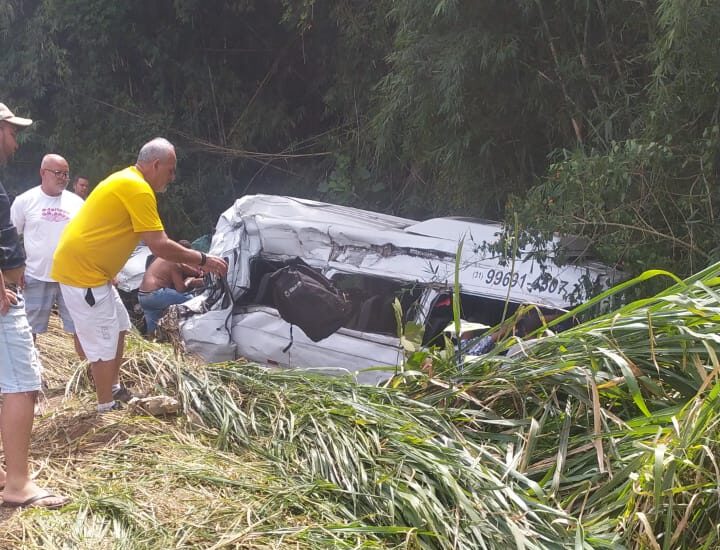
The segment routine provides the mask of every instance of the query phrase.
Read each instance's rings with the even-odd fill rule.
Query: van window
[[[494,326],[502,321],[505,305],[504,301],[486,297],[461,293],[460,298],[461,303],[460,316],[465,321],[482,323],[489,326]],[[425,332],[423,340],[423,345],[442,345],[443,341],[441,335],[444,329],[453,321],[452,300],[452,292],[440,294],[433,303],[425,325]],[[508,302],[506,317],[511,316],[517,309],[520,304]]]
[[[414,285],[384,278],[357,274],[335,273],[332,277],[333,284],[350,298],[353,308],[349,321],[345,324],[345,328],[371,333],[390,335],[397,335],[395,315],[392,305],[396,297],[400,300],[403,313],[403,322],[414,319],[417,315],[422,289],[421,285]],[[250,287],[235,305],[238,309],[248,305],[263,305],[275,307],[270,289],[264,282],[272,273],[284,266],[286,262],[271,261],[263,259],[256,259],[250,262]]]
[[[236,303],[236,306],[240,306],[252,304],[270,306],[274,307],[274,304],[271,291],[267,286],[265,282],[270,275],[287,264],[279,261],[271,261],[258,258],[250,260],[250,287],[240,298]]]
[[[346,293],[353,303],[353,313],[345,327],[351,329],[365,332],[389,335],[397,335],[397,329],[393,303],[396,297],[400,302],[403,314],[403,322],[415,318],[422,293],[421,285],[413,285],[379,277],[368,276],[363,274],[355,274],[337,273],[331,278],[336,287]]]

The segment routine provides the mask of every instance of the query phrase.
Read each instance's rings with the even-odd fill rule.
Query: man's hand
[[[12,290],[8,289],[3,285],[0,285],[0,315],[6,315],[11,305],[17,304],[17,295]]]
[[[202,277],[204,274],[200,268],[189,265],[185,263],[180,263],[181,268],[184,276],[189,277]]]
[[[204,279],[197,277],[189,277],[185,279],[184,284],[186,289],[189,290],[202,287],[204,284]]]
[[[215,256],[207,255],[206,257],[206,261],[200,268],[205,272],[214,274],[223,277],[227,275],[228,266],[227,262],[223,259]]]
[[[5,284],[5,280],[2,271],[0,271],[0,315],[4,315],[8,312],[10,305],[13,305],[17,304],[17,295],[10,289],[6,288]]]

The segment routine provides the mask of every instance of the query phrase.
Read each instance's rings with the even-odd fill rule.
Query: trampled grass
[[[715,548],[720,512],[718,441],[720,421],[719,349],[720,267],[715,266],[649,300],[634,303],[556,335],[544,334],[516,356],[498,353],[513,343],[501,344],[496,352],[460,367],[435,353],[434,378],[408,370],[385,388],[358,386],[347,380],[268,370],[242,362],[207,366],[174,355],[171,349],[133,337],[128,344],[126,377],[136,389],[178,396],[185,409],[181,415],[161,419],[121,412],[97,416],[84,366],[73,358],[69,339],[55,331],[40,340],[50,388],[50,407],[36,423],[32,452],[34,467],[42,483],[73,496],[73,504],[58,512],[30,510],[1,517],[0,547],[60,548]]]
[[[192,416],[159,418],[131,415],[125,411],[103,415],[94,414],[94,398],[83,365],[74,357],[70,340],[56,328],[38,339],[49,385],[47,412],[36,419],[32,448],[33,467],[41,484],[73,497],[73,503],[60,511],[28,510],[21,512],[0,511],[0,548],[104,549],[109,548],[253,548],[386,547],[367,540],[365,534],[343,534],[331,507],[314,497],[314,485],[294,485],[274,463],[250,450],[220,451],[217,430],[193,423]],[[128,346],[126,374],[133,386],[151,392],[158,391],[177,368],[198,369],[198,364],[175,358],[171,349],[133,337]],[[64,399],[66,383],[74,390]],[[325,526],[338,526],[338,534]],[[175,389],[175,379],[165,387]]]

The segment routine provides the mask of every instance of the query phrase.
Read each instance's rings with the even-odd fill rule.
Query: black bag
[[[269,282],[275,305],[281,317],[286,321],[301,328],[309,338],[315,342],[322,340],[335,332],[347,322],[352,312],[352,303],[322,274],[303,263],[294,263],[278,270],[270,275]]]

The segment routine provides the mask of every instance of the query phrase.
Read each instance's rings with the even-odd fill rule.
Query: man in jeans
[[[34,346],[30,327],[26,316],[20,287],[23,277],[25,258],[17,232],[10,220],[10,203],[4,188],[0,183],[0,390],[4,396],[0,416],[0,428],[7,471],[0,470],[0,485],[2,489],[3,507],[41,507],[53,509],[64,506],[70,499],[50,494],[31,480],[28,461],[29,447],[34,415],[34,405],[41,386],[41,366]],[[5,104],[0,103],[0,165],[5,165],[14,154],[17,148],[16,136],[18,131],[32,123],[30,119],[16,117]]]
[[[203,286],[202,271],[182,263],[172,262],[159,258],[155,258],[146,269],[138,294],[138,300],[143,310],[146,323],[147,335],[150,337],[154,335],[158,321],[168,306],[183,303],[193,297],[192,290]],[[190,249],[192,245],[187,241],[182,240],[177,242]]]

